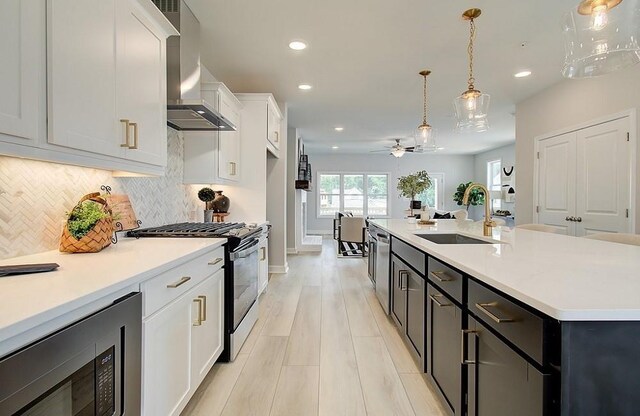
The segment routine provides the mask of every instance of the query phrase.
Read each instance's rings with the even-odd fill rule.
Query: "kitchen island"
[[[632,374],[640,369],[640,247],[630,246],[519,229],[494,228],[492,237],[483,237],[481,224],[468,221],[440,220],[431,226],[411,224],[404,220],[372,220],[373,224],[391,234],[390,288],[391,314],[405,340],[452,414],[587,415],[636,414],[640,401],[636,394],[640,384]]]

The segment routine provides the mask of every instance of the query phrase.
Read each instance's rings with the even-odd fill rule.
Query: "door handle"
[[[400,270],[399,273],[399,287],[401,291],[406,291],[407,289],[407,280],[409,272],[406,270]]]
[[[230,175],[233,176],[237,175],[236,174],[236,163],[234,162],[229,162],[230,171]]]
[[[132,146],[129,146],[129,149],[138,149],[138,141],[139,137],[138,124],[137,122],[133,122],[128,124],[133,127],[133,129],[134,135],[133,133],[134,138],[134,142]]]
[[[260,261],[264,261],[266,258],[266,248],[264,247],[262,247],[260,248],[261,252],[261,256]]]
[[[450,303],[442,303],[437,299],[445,297],[441,294],[430,294],[429,297],[438,307],[443,307],[452,306],[452,304]]]
[[[465,335],[468,334],[477,334],[480,332],[476,330],[464,329],[461,332],[461,364],[464,365],[472,365],[476,364],[476,360],[467,360],[465,359],[464,348]]]
[[[495,302],[483,303],[476,303],[474,306],[495,322],[498,323],[504,323],[513,322],[516,320],[512,318],[501,318],[496,315],[487,308],[495,307],[499,304]]]
[[[183,277],[178,281],[174,283],[170,284],[167,285],[167,288],[176,288],[184,284],[190,280],[192,278],[188,276],[184,276],[186,277]]]
[[[276,143],[279,142],[279,133],[278,131],[274,131],[275,137],[275,141]]]
[[[125,143],[120,144],[120,147],[128,148],[131,146],[129,145],[130,139],[130,120],[128,119],[120,119],[120,123],[124,123],[125,127]]]
[[[197,319],[193,321],[193,326],[201,326],[203,321],[202,317],[202,313],[203,299],[200,297],[193,299],[193,302],[197,304],[198,308],[198,314]]]
[[[448,282],[454,280],[453,278],[446,273],[446,271],[434,271],[430,272],[431,276],[440,282]]]
[[[207,300],[206,296],[202,295],[197,298],[202,300],[201,305],[202,307],[201,322],[205,322],[207,319]]]

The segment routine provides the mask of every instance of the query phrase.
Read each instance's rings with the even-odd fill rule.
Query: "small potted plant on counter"
[[[209,187],[205,187],[200,189],[198,193],[198,198],[205,203],[204,218],[204,222],[213,222],[213,208],[212,203],[216,196],[215,192]]]
[[[468,204],[466,205],[466,209],[468,212],[470,204],[471,205],[475,206],[484,204],[484,196],[482,192],[478,188],[474,188],[471,192],[469,197]],[[459,206],[463,205],[463,200],[466,189],[473,183],[471,182],[459,184],[453,197],[454,202]]]
[[[426,171],[422,170],[410,175],[400,177],[398,180],[398,184],[397,188],[401,197],[410,198],[410,216],[414,217],[413,209],[421,209],[421,201],[415,201],[416,196],[428,189],[432,184],[432,180]]]

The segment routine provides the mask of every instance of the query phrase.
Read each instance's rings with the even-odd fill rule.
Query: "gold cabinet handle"
[[[445,297],[441,294],[432,294],[428,297],[439,307],[443,307],[452,306],[452,304],[450,303],[443,303],[438,300],[438,298],[442,298]]]
[[[461,364],[464,365],[471,365],[476,364],[476,360],[466,360],[465,358],[464,349],[464,345],[465,335],[468,334],[476,334],[480,332],[476,330],[463,329],[461,333]]]
[[[203,321],[202,314],[203,305],[203,301],[202,297],[198,297],[198,298],[193,299],[193,302],[197,304],[198,308],[198,314],[197,319],[193,321],[193,326],[201,326]]]
[[[133,122],[129,125],[133,127],[134,135],[134,142],[132,146],[129,146],[129,149],[138,149],[139,132],[138,128],[138,124],[137,122]]]
[[[130,120],[128,119],[120,119],[120,123],[124,123],[125,127],[125,143],[120,144],[120,148],[121,147],[129,148],[131,146],[129,145],[130,139]]]
[[[201,322],[205,322],[207,319],[207,300],[206,296],[202,295],[197,297],[199,298],[198,299],[202,300],[201,305]]]
[[[217,258],[214,260],[209,262],[208,265],[215,265],[219,263],[224,260],[221,258]]]
[[[409,273],[407,270],[400,270],[399,273],[399,278],[400,276],[399,283],[399,287],[401,291],[405,291],[407,290],[407,286]]]
[[[496,315],[487,308],[497,307],[498,303],[496,302],[492,302],[488,303],[476,303],[474,306],[495,322],[498,323],[506,323],[516,321],[512,318],[501,318]]]
[[[453,278],[446,273],[446,271],[433,271],[429,273],[432,277],[440,282],[448,282],[454,280]]]
[[[236,163],[234,162],[229,162],[230,171],[230,175],[235,176],[236,174]]]
[[[261,255],[260,261],[264,261],[266,258],[266,248],[264,247],[260,247]]]
[[[167,285],[167,288],[176,288],[184,284],[190,280],[191,280],[191,277],[187,276],[184,276],[178,281],[174,283],[170,284]]]

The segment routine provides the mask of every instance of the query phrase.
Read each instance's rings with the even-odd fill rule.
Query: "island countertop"
[[[563,321],[640,321],[640,247],[535,231],[502,227],[493,228],[493,237],[482,237],[482,224],[469,221],[437,220],[435,225],[410,224],[407,220],[395,220],[375,219],[372,223],[426,253],[448,264],[534,308],[553,318]],[[435,244],[416,235],[429,233],[456,233],[487,240],[493,240],[496,244]]]

